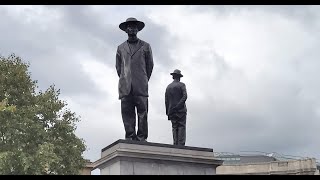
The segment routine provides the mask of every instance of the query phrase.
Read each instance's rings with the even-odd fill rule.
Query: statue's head
[[[136,18],[131,17],[129,18],[124,22],[122,22],[119,26],[120,29],[124,31],[129,35],[135,35],[144,28],[145,24],[142,22],[137,20]]]
[[[175,69],[174,72],[170,73],[172,75],[173,79],[179,79],[184,76],[182,75],[180,70],[179,69]]]

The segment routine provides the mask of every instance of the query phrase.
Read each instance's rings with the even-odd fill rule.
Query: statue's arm
[[[184,84],[182,84],[181,88],[183,96],[182,97],[176,106],[177,109],[183,108],[181,106],[184,104],[187,99],[187,94],[186,85]]]
[[[166,88],[165,97],[165,103],[166,111],[166,115],[168,115],[168,108],[169,104],[168,97],[168,91]]]
[[[146,69],[148,80],[150,79],[153,69],[154,64],[153,60],[153,56],[151,47],[152,46],[148,45],[148,49],[146,53]]]
[[[118,76],[120,77],[121,71],[121,61],[122,63],[121,58],[121,54],[118,46],[116,56],[116,68]]]

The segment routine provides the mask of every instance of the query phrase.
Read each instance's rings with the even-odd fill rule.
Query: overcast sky
[[[71,110],[81,117],[76,134],[85,140],[88,150],[84,153],[85,158],[95,161],[100,157],[101,149],[119,139],[125,138],[118,97],[118,78],[115,67],[115,58],[117,46],[126,40],[128,36],[117,27],[130,16],[145,22],[145,27],[137,36],[151,45],[154,57],[154,69],[149,84],[149,142],[172,144],[171,122],[167,120],[165,113],[164,97],[165,89],[172,80],[170,73],[177,68],[181,70],[184,77],[180,80],[186,84],[188,95],[187,137],[186,145],[191,146],[212,148],[216,152],[225,152],[242,153],[246,151],[276,152],[282,154],[320,158],[319,152],[320,116],[320,6],[125,6],[0,6],[0,55],[5,56],[14,53],[30,63],[32,78],[38,80],[40,89],[44,90],[54,83],[61,91],[61,99],[66,100]]]

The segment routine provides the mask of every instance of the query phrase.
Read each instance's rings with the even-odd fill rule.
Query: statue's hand
[[[172,108],[172,111],[175,112],[177,111],[177,107],[176,106]]]

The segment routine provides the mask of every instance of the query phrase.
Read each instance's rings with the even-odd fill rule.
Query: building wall
[[[80,173],[80,175],[91,175],[91,169],[93,168],[86,168],[82,169],[82,171]]]
[[[312,175],[317,174],[316,160],[314,158],[310,158],[308,159],[295,160],[285,161],[281,161],[265,162],[261,163],[239,164],[233,164],[218,166],[216,170],[217,174],[298,174],[305,174]]]
[[[80,175],[91,175],[91,170],[92,172],[93,167],[92,163],[89,161],[84,168],[80,171]]]

